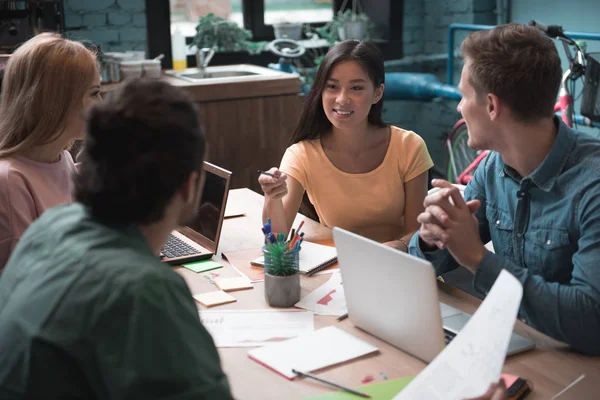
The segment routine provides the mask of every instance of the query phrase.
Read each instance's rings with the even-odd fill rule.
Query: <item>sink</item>
[[[266,77],[274,77],[289,76],[289,74],[263,67],[247,64],[239,64],[237,65],[232,65],[208,67],[203,70],[196,68],[190,68],[178,71],[172,70],[165,71],[165,74],[190,82],[196,83],[201,82],[205,83],[231,81],[243,81],[264,79]]]
[[[185,79],[195,80],[204,79],[230,77],[247,76],[252,75],[257,75],[256,73],[248,71],[220,71],[209,73],[205,72],[201,72],[197,71],[199,72],[181,73],[178,78]]]

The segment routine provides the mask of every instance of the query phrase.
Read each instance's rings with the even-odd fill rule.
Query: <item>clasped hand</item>
[[[480,200],[472,200],[466,203],[457,188],[445,180],[433,179],[432,185],[441,189],[429,195],[424,200],[425,211],[418,216],[417,220],[421,225],[419,237],[429,248],[424,250],[436,248],[447,249],[457,262],[474,272],[485,254],[486,250],[479,236],[478,221],[474,214],[481,205]]]

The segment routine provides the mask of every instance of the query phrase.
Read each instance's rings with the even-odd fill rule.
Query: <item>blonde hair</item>
[[[54,33],[42,33],[29,40],[19,47],[10,58],[5,70],[0,103],[0,159],[21,154],[25,151],[39,145],[50,143],[59,138],[67,127],[68,119],[83,107],[82,101],[98,70],[96,64],[96,54],[78,42],[72,41]]]

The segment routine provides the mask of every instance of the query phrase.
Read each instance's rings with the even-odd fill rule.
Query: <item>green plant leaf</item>
[[[216,47],[218,51],[245,51],[251,54],[259,54],[265,47],[268,42],[252,42],[252,34],[249,30],[239,27],[235,22],[227,20],[212,13],[200,17],[196,29],[196,33],[189,47],[196,46],[198,49]]]
[[[298,274],[298,252],[296,251],[287,252],[287,243],[283,242],[272,243],[266,244],[263,250],[264,258],[264,263],[265,273],[276,276],[288,276]]]

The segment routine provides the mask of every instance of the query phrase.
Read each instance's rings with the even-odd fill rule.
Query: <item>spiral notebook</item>
[[[337,262],[337,252],[335,247],[311,242],[302,242],[301,246],[301,250],[299,253],[299,270],[300,272],[309,276],[320,271]],[[264,259],[262,256],[255,259],[250,263],[253,265],[264,265]]]

